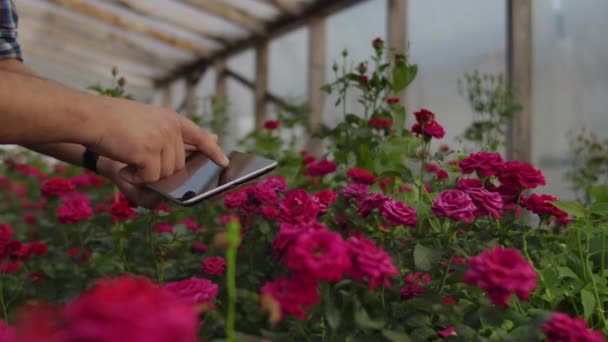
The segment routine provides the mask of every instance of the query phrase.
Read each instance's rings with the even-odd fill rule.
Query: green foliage
[[[566,178],[573,193],[580,202],[587,203],[591,202],[591,196],[601,196],[606,197],[608,193],[606,187],[593,189],[595,186],[608,183],[608,139],[602,140],[595,134],[584,129],[584,128],[577,132],[573,130],[568,133],[570,150],[569,157],[571,161],[570,166],[565,173]]]
[[[470,142],[476,150],[492,151],[496,151],[506,146],[507,141],[507,124],[522,108],[515,100],[514,90],[509,87],[503,75],[496,75],[485,73],[482,74],[476,70],[472,73],[466,73],[464,76],[465,84],[459,79],[460,93],[467,99],[471,108],[475,114],[472,124],[466,129],[463,135],[464,140]]]

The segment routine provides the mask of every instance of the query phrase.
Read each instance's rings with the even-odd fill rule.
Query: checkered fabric
[[[5,59],[14,58],[22,60],[22,57],[20,47],[17,41],[17,37],[18,17],[16,8],[12,0],[0,0],[0,59]]]

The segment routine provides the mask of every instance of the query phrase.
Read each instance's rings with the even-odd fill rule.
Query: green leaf
[[[591,213],[602,216],[608,216],[608,202],[602,202],[598,203],[595,203],[591,205],[590,210]]]
[[[581,292],[581,299],[583,307],[584,319],[587,320],[590,318],[595,308],[596,303],[594,295],[587,289],[583,289]]]
[[[571,278],[576,280],[580,282],[580,278],[579,277],[573,270],[567,267],[558,266],[557,268],[559,275],[560,278]]]
[[[589,192],[590,192],[591,196],[598,202],[608,202],[608,184],[603,184],[605,185],[600,185],[592,187]]]
[[[418,314],[408,318],[405,323],[409,326],[412,327],[419,327],[428,326],[429,324],[429,320],[428,320],[426,315],[422,314]]]
[[[406,117],[406,112],[404,107],[400,106],[395,106],[394,111],[394,119],[396,132],[399,137],[402,133],[404,129]]]
[[[416,268],[422,271],[427,271],[427,272],[432,270],[434,265],[438,259],[438,254],[431,249],[423,245],[418,243],[414,248],[413,257],[414,255],[414,261]]]
[[[355,321],[360,327],[378,330],[383,328],[385,324],[383,321],[378,320],[374,320],[370,318],[366,310],[360,305],[356,311],[355,309],[354,317]]]
[[[340,313],[333,300],[331,294],[324,298],[325,303],[325,315],[330,327],[335,331],[339,327],[341,318]]]
[[[411,341],[410,337],[405,333],[403,332],[391,330],[383,330],[382,333],[385,338],[392,342],[407,342]]]
[[[321,87],[322,92],[323,91],[327,93],[327,94],[331,94],[332,90],[332,86],[329,84],[327,84]]]
[[[399,92],[403,90],[415,79],[417,72],[417,65],[413,65],[409,66],[404,63],[398,63],[393,70],[392,89],[395,92]]]
[[[575,201],[559,201],[557,202],[551,202],[554,206],[566,212],[570,215],[577,217],[582,217],[586,216],[585,209],[579,202]]]

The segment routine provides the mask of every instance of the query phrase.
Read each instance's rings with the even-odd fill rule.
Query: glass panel
[[[548,186],[542,190],[555,195],[561,199],[568,199],[574,197],[564,175],[574,157],[571,150],[571,144],[566,137],[568,130],[579,130],[583,126],[604,138],[608,138],[608,95],[608,45],[606,39],[608,28],[605,23],[605,18],[608,13],[608,2],[601,0],[590,0],[578,2],[554,0],[533,0],[533,92],[533,123],[532,144],[533,160],[536,165],[542,168],[547,178]]]
[[[464,73],[478,70],[482,73],[500,74],[505,72],[506,24],[506,1],[468,0],[453,1],[433,0],[410,0],[409,19],[408,18],[411,61],[419,65],[418,76],[409,89],[407,96],[407,106],[410,113],[424,107],[436,113],[438,121],[446,128],[446,137],[439,143],[446,143],[455,148],[460,147],[455,137],[462,135],[473,119],[473,113],[466,99],[458,93],[458,80],[464,78]]]

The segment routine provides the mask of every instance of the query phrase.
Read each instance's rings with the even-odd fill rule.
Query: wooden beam
[[[222,18],[235,24],[261,35],[265,34],[265,25],[263,20],[240,8],[215,0],[181,0],[191,6],[192,6],[200,9],[214,16]]]
[[[309,28],[309,91],[309,122],[311,133],[317,133],[324,121],[325,94],[320,88],[325,84],[326,62],[327,57],[326,48],[327,41],[326,38],[326,21],[325,17],[316,17],[311,20]],[[314,155],[319,155],[322,151],[322,142],[317,139],[310,139],[308,149]]]
[[[216,88],[215,95],[220,101],[226,101],[227,91],[227,85],[226,78],[227,80],[226,67],[226,59],[218,59],[215,64],[216,75],[215,90]]]
[[[87,2],[80,0],[47,0],[51,3],[99,20],[115,26],[150,37],[173,47],[201,55],[207,54],[209,51],[197,43],[169,34],[164,31],[137,22],[113,12]]]
[[[272,22],[267,25],[267,34],[263,38],[255,36],[244,38],[236,41],[230,44],[224,49],[207,57],[204,57],[190,64],[182,66],[166,77],[157,80],[157,84],[161,85],[179,78],[213,63],[219,58],[225,58],[241,52],[254,46],[264,39],[270,39],[303,26],[308,23],[311,17],[326,17],[343,9],[368,0],[326,0],[324,1],[316,1],[303,9],[299,15],[295,16],[284,16]]]
[[[144,51],[137,49],[132,49],[119,41],[109,40],[100,40],[84,31],[68,30],[47,21],[39,21],[30,19],[22,15],[19,22],[20,26],[19,28],[21,33],[31,32],[32,34],[44,36],[48,40],[54,41],[81,47],[92,51],[96,50],[104,53],[109,54],[130,62],[151,65],[157,68],[163,69],[168,71],[170,69],[163,64],[167,63]]]
[[[111,0],[112,2],[132,10],[145,16],[150,16],[176,26],[196,33],[207,39],[209,39],[215,42],[223,45],[227,44],[230,40],[229,38],[217,32],[211,30],[202,23],[194,25],[187,21],[181,20],[179,16],[162,10],[154,10],[156,5],[148,2],[148,0],[141,1],[137,0]]]
[[[46,36],[36,35],[25,31],[20,33],[20,38],[23,49],[26,52],[34,46],[45,48],[59,55],[64,54],[69,55],[76,59],[104,66],[107,68],[108,75],[110,75],[110,71],[113,67],[117,67],[122,71],[148,79],[153,79],[163,72],[153,67],[148,67],[144,64],[130,62],[112,55],[80,48],[71,44],[62,43],[50,40]]]
[[[282,108],[287,109],[292,109],[295,107],[287,102],[287,101],[267,91],[265,95],[266,101],[270,102]],[[229,69],[225,69],[225,75],[230,77],[237,81],[246,87],[253,90],[254,88],[254,82],[247,79],[241,75]]]
[[[148,44],[143,40],[158,42],[147,37],[141,37],[141,39],[135,39],[123,29],[115,27],[106,23],[87,20],[89,19],[71,11],[60,11],[54,6],[47,3],[23,1],[19,4],[20,20],[24,20],[28,19],[66,31],[77,32],[89,36],[94,40],[103,41],[99,44],[109,45],[109,42],[113,42],[127,50],[140,53],[156,60],[162,60],[173,64],[183,62],[196,56],[181,50],[173,49],[170,55]]]
[[[277,8],[281,11],[290,15],[297,15],[301,11],[301,7],[298,2],[299,1],[289,0],[257,0],[264,3],[270,4]]]
[[[266,95],[268,88],[269,64],[268,45],[268,41],[261,41],[256,47],[256,54],[255,73],[256,77],[254,83],[255,114],[255,122],[258,129],[262,128],[264,123],[267,119],[268,113]]]
[[[196,89],[202,75],[203,74],[199,74],[193,76],[186,79],[186,88],[185,107],[186,115],[190,118],[194,118],[197,114],[197,100]]]
[[[401,53],[407,53],[407,20],[408,0],[388,0],[387,12],[388,24],[387,30],[388,34],[388,46],[396,50]],[[394,95],[398,97],[404,106],[406,103],[406,90]]]
[[[508,0],[507,19],[507,67],[509,83],[514,88],[517,101],[524,109],[516,115],[510,126],[510,138],[507,153],[509,159],[516,159],[526,162],[531,162],[532,141],[531,126],[532,84],[531,76],[532,72],[532,2],[528,0]]]
[[[25,58],[27,59],[28,54],[41,58],[48,62],[57,66],[95,75],[101,79],[108,79],[110,76],[110,70],[105,66],[93,63],[90,63],[82,59],[77,58],[64,54],[57,54],[57,52],[47,48],[38,45],[34,45],[27,48]],[[145,78],[125,72],[121,70],[121,74],[127,79],[128,85],[137,87],[150,88],[154,87],[151,79]]]

